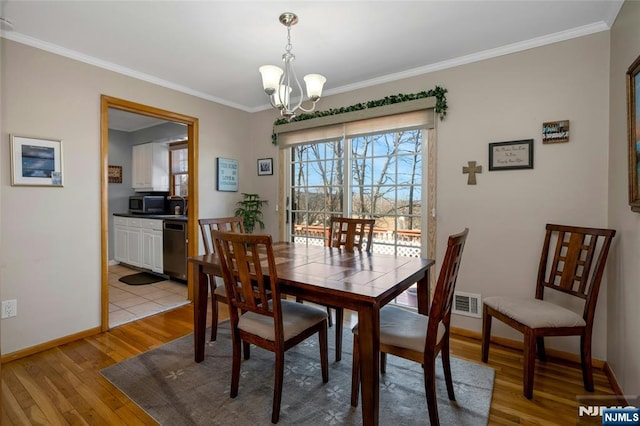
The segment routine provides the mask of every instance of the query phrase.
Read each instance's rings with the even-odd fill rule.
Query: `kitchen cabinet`
[[[132,186],[135,191],[169,191],[169,149],[168,145],[160,143],[144,143],[146,144],[134,145],[132,148]]]
[[[154,272],[163,273],[163,242],[162,225],[163,221],[160,219],[154,219],[134,218],[114,216],[114,240],[115,248],[114,253],[116,261],[125,263],[134,266],[148,269]]]
[[[146,268],[158,273],[163,273],[163,232],[162,228],[163,224],[163,220],[153,219],[144,219],[141,226],[142,232],[142,267]]]

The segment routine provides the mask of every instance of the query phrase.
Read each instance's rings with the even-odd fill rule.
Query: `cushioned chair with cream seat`
[[[439,275],[433,301],[428,316],[397,307],[387,305],[380,310],[380,334],[381,374],[386,372],[386,354],[391,354],[423,364],[424,382],[429,417],[431,425],[440,425],[437,407],[435,363],[437,355],[441,351],[444,375],[449,399],[455,400],[450,364],[449,345],[451,311],[454,292],[462,255],[468,232],[466,228],[463,232],[449,237],[447,248]],[[351,405],[357,407],[359,391],[359,371],[358,326],[353,328],[354,336]]]
[[[213,254],[215,250],[211,234],[211,230],[227,231],[229,232],[244,233],[242,218],[238,217],[223,217],[221,218],[209,218],[199,219],[199,223],[205,249],[205,254]],[[217,337],[218,313],[218,302],[228,304],[227,300],[226,291],[223,283],[217,285],[215,275],[209,275],[208,278],[210,286],[212,312],[211,341],[215,341]]]
[[[272,245],[271,236],[211,231],[219,257],[228,298],[232,335],[233,352],[232,359],[232,375],[230,395],[234,399],[238,394],[241,365],[241,342],[250,343],[275,353],[274,390],[271,422],[278,423],[279,417],[284,371],[284,355],[287,350],[317,333],[319,337],[320,360],[323,383],[328,382],[327,312],[320,308],[281,299],[281,295]]]
[[[531,399],[533,395],[533,390],[536,344],[540,360],[545,362],[544,336],[563,336],[576,335],[580,336],[582,369],[584,386],[587,391],[593,391],[593,383],[591,351],[592,328],[599,288],[610,246],[616,230],[555,225],[548,224],[537,275],[535,298],[488,297],[484,299],[483,316],[482,357],[483,363],[488,361],[489,344],[492,318],[494,317],[524,334],[524,368],[523,391],[526,398]],[[584,300],[584,307],[582,315],[543,299],[545,288],[553,289]]]

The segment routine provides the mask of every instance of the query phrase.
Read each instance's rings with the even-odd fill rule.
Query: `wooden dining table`
[[[336,248],[302,245],[290,243],[275,243],[274,250],[279,284],[283,293],[311,302],[353,310],[358,314],[361,384],[362,417],[364,425],[377,425],[379,406],[379,310],[409,288],[412,284],[417,283],[418,312],[427,314],[430,304],[429,297],[430,293],[429,270],[434,264],[433,260],[363,252],[349,252]],[[202,255],[188,258],[194,273],[194,355],[196,363],[204,360],[208,288],[208,274],[222,275],[217,255]]]

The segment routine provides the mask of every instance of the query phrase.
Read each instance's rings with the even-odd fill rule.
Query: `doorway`
[[[193,256],[197,254],[198,237],[197,217],[198,211],[197,153],[198,143],[198,119],[188,116],[129,101],[102,95],[101,102],[101,240],[101,330],[106,332],[109,328],[109,209],[108,187],[109,121],[109,110],[114,109],[185,125],[187,129],[188,175],[189,210],[187,224],[187,256]],[[189,269],[187,276],[188,299],[193,299],[193,275]]]

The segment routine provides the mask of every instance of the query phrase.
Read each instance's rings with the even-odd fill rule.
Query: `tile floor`
[[[191,302],[187,298],[187,284],[179,281],[167,280],[152,284],[133,286],[119,281],[119,277],[139,272],[141,272],[123,265],[109,266],[109,324],[110,328],[183,305]]]

